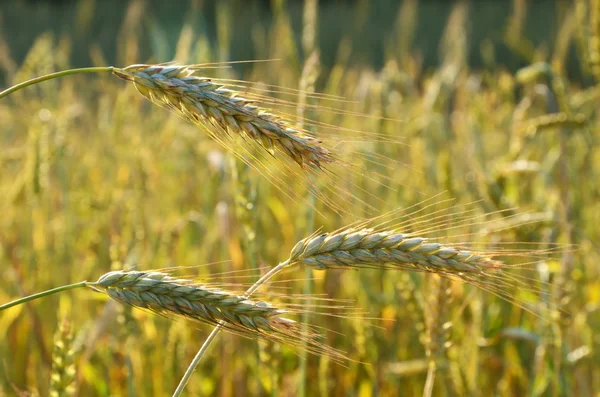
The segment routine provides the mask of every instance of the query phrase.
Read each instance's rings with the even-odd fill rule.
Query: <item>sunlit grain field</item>
[[[398,10],[393,31],[385,38],[383,67],[371,62],[342,37],[334,54],[320,52],[319,3],[311,0],[301,3],[271,2],[272,20],[251,30],[255,59],[231,59],[230,49],[239,4],[223,2],[216,6],[217,39],[184,20],[173,52],[178,65],[203,64],[195,74],[240,92],[230,98],[250,98],[263,109],[288,120],[290,127],[321,140],[340,162],[303,163],[277,146],[234,129],[232,120],[222,122],[233,137],[215,134],[214,120],[196,123],[188,113],[177,114],[148,101],[132,83],[109,73],[71,75],[32,85],[0,99],[0,305],[34,293],[86,280],[92,283],[110,271],[159,271],[240,296],[278,263],[290,264],[249,298],[288,310],[282,316],[296,322],[293,333],[264,337],[231,324],[213,340],[188,382],[183,395],[431,396],[595,395],[600,392],[600,307],[600,158],[597,111],[600,77],[600,6],[597,1],[559,2],[552,46],[533,44],[525,33],[526,2],[515,1],[505,30],[480,46],[482,66],[470,65],[469,3],[455,4],[445,20],[437,66],[425,66],[415,35],[421,3],[406,0]],[[229,318],[216,313],[208,324],[151,307],[144,311],[87,288],[75,288],[0,311],[0,395],[170,396],[215,325]],[[70,68],[76,37],[48,33],[38,36],[22,62],[11,57],[12,35],[0,36],[0,64],[6,88],[35,77]],[[132,1],[116,40],[117,66],[161,63],[158,35],[153,37],[156,53],[142,60],[144,2]],[[365,243],[379,231],[388,238],[428,238],[393,256]],[[480,252],[491,261],[453,262],[454,270],[443,270],[446,264],[421,257],[450,249]],[[360,231],[363,244],[346,244],[333,251],[315,253],[310,242]],[[499,47],[518,55],[525,67],[510,71],[495,57]],[[99,46],[89,46],[90,66],[111,66]],[[356,3],[337,22],[359,24],[363,9]],[[293,27],[289,9],[303,8],[302,28]],[[89,9],[81,5],[72,23],[86,24]],[[317,344],[305,336],[312,332],[322,335]],[[472,263],[480,267],[476,275],[467,272]],[[334,59],[330,67],[321,58]]]

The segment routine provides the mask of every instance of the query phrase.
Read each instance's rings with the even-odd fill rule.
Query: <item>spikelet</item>
[[[72,343],[72,335],[69,323],[63,319],[55,335],[54,350],[52,360],[52,369],[50,381],[50,390],[49,395],[52,397],[61,397],[74,396],[76,392],[74,382],[75,374],[74,355],[74,351]]]
[[[238,93],[208,78],[193,76],[194,68],[190,66],[133,65],[122,69],[114,69],[114,74],[123,79],[132,81],[139,92],[150,101],[175,111],[193,123],[202,124],[208,122],[214,126],[206,131],[218,141],[222,141],[227,138],[224,134],[239,135],[259,143],[265,150],[274,155],[276,151],[282,152],[302,167],[317,170],[335,160],[329,150],[322,146],[322,142],[305,132],[296,129],[285,120],[255,105],[252,100],[244,98]]]
[[[181,317],[206,324],[217,325],[221,324],[223,328],[233,333],[252,338],[260,338],[299,347],[306,341],[307,345],[306,350],[312,353],[328,355],[337,361],[345,361],[345,356],[340,352],[321,343],[322,336],[312,330],[306,335],[302,334],[302,325],[293,320],[285,317],[290,311],[282,309],[263,301],[256,301],[216,288],[208,287],[189,280],[176,278],[162,272],[124,271],[112,271],[102,276],[94,283],[87,284],[96,290],[105,293],[116,301],[151,311],[166,317]]]

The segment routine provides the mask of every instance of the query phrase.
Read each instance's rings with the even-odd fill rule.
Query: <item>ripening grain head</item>
[[[473,208],[458,214],[452,213],[457,209],[453,207],[418,216],[423,209],[409,213],[393,212],[380,217],[353,224],[333,232],[312,235],[298,242],[292,250],[285,264],[310,266],[318,270],[372,268],[415,271],[436,274],[440,276],[464,281],[512,302],[519,303],[512,292],[516,288],[523,288],[539,293],[532,276],[523,277],[512,272],[515,267],[526,270],[527,265],[549,258],[569,247],[552,246],[548,248],[536,250],[515,248],[517,243],[529,247],[535,243],[523,242],[519,243],[509,242],[503,247],[501,241],[494,241],[494,248],[484,249],[485,243],[474,241],[478,233],[471,232],[464,234],[465,228],[485,230],[496,224],[505,225],[519,219],[520,214],[506,216],[499,220],[485,218],[493,214],[477,215]],[[526,224],[538,222],[537,218],[524,217],[520,222]],[[518,264],[508,263],[503,258],[521,258]],[[466,239],[467,241],[452,243],[452,240]],[[522,258],[533,259],[533,262],[524,262]],[[508,228],[519,227],[518,222]],[[501,230],[507,229],[502,225]]]
[[[305,132],[295,129],[290,123],[265,109],[258,107],[252,100],[244,98],[237,92],[227,88],[209,78],[193,76],[194,68],[189,66],[134,65],[121,69],[114,69],[114,75],[133,82],[135,86],[142,95],[154,103],[168,108],[178,113],[193,123],[210,123],[213,128],[206,129],[208,133],[218,141],[227,140],[226,134],[235,134],[259,143],[265,150],[274,155],[277,151],[283,153],[302,167],[318,170],[334,159],[330,151],[323,146],[321,141]]]
[[[306,195],[302,190],[309,189],[322,202],[337,212],[350,211],[346,208],[363,193],[377,197],[360,182],[364,179],[375,181],[378,187],[389,187],[389,178],[372,169],[397,170],[398,162],[373,151],[374,144],[384,143],[388,146],[399,143],[392,138],[370,133],[346,129],[330,124],[302,118],[285,112],[280,108],[297,107],[297,103],[260,94],[260,89],[254,89],[250,83],[236,80],[223,80],[193,75],[204,67],[200,65],[134,65],[124,68],[114,68],[113,73],[120,78],[132,82],[141,94],[155,104],[167,108],[203,129],[210,137],[258,172],[293,201],[306,201]],[[316,110],[336,115],[346,113],[334,108],[318,104],[310,105]],[[312,93],[320,99],[345,102],[340,97],[325,97]],[[314,127],[319,131],[297,127],[298,123]],[[350,116],[369,117],[361,114],[350,112]],[[374,208],[361,199],[362,204]]]
[[[227,326],[233,330],[257,333],[273,331],[273,324],[280,324],[279,320],[273,321],[285,312],[276,308],[265,302],[258,302],[218,289],[205,287],[183,279],[177,279],[161,272],[123,271],[113,271],[102,276],[93,286],[117,301],[153,311],[162,314],[173,314],[215,325],[224,320]]]
[[[378,231],[374,229],[356,229],[351,227],[332,233],[324,233],[320,235],[306,238],[298,243],[294,248],[289,259],[290,263],[298,263],[321,269],[351,267],[382,267],[386,265],[392,265],[401,268],[422,270],[428,272],[445,274],[478,273],[489,271],[501,266],[500,262],[485,256],[479,255],[467,250],[458,249],[451,246],[429,241],[427,238],[417,237],[391,230]]]
[[[205,286],[186,279],[179,279],[162,272],[124,271],[112,271],[102,276],[94,283],[90,283],[89,286],[107,295],[116,301],[152,311],[167,317],[177,316],[195,321],[213,325],[221,324],[223,328],[233,333],[252,338],[260,338],[294,346],[301,346],[304,341],[308,342],[307,350],[312,353],[329,355],[335,360],[341,361],[345,359],[343,354],[321,343],[322,336],[313,331],[303,334],[302,325],[291,319],[283,316],[292,312],[263,301],[257,301],[217,288]]]

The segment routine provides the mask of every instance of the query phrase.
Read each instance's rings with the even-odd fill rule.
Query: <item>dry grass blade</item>
[[[305,132],[298,130],[285,120],[255,105],[252,100],[244,98],[238,93],[208,78],[193,76],[195,69],[190,66],[133,65],[122,69],[114,69],[114,74],[123,79],[132,81],[140,93],[149,100],[159,105],[164,106],[178,113],[193,123],[208,122],[219,128],[213,129],[208,133],[222,132],[241,136],[259,143],[266,150],[275,156],[276,150],[284,153],[301,166],[313,169],[321,169],[323,165],[335,161],[329,150],[322,146],[322,142]],[[224,137],[214,136],[219,141]]]
[[[322,336],[313,330],[306,335],[302,334],[302,324],[282,316],[293,311],[279,308],[264,301],[257,301],[213,287],[207,287],[189,280],[176,278],[162,272],[124,271],[112,271],[100,277],[97,282],[87,284],[92,288],[105,293],[114,300],[157,313],[166,317],[181,317],[195,321],[213,325],[219,325],[233,333],[247,337],[264,339],[299,347],[305,340],[308,344],[307,349],[310,353],[330,355],[334,360],[341,362],[345,360],[345,356],[340,352],[321,343]]]

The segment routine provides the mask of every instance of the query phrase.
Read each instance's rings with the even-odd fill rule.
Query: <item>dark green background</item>
[[[27,1],[10,0],[0,2],[1,29],[12,56],[19,64],[38,35],[51,30],[58,37],[64,35],[73,39],[72,66],[86,66],[90,64],[89,49],[92,44],[98,44],[109,62],[116,63],[116,43],[130,0],[94,0],[94,15],[90,22],[82,27],[77,25],[77,11],[83,1]],[[340,39],[347,38],[352,41],[354,62],[372,65],[376,68],[381,66],[385,57],[385,44],[393,35],[402,1],[396,0],[346,1],[321,0],[319,15],[319,43],[325,68],[334,62]],[[216,1],[179,1],[149,0],[145,2],[141,32],[140,61],[167,61],[172,59],[175,45],[185,22],[193,23],[195,34],[206,34],[212,41],[216,40],[215,23]],[[474,69],[481,66],[481,42],[488,39],[494,44],[497,62],[512,70],[523,66],[528,62],[507,48],[502,40],[513,5],[513,1],[493,0],[469,1],[469,62]],[[273,21],[273,2],[261,0],[222,0],[232,7],[234,18],[230,56],[231,60],[251,59],[255,57],[249,31],[256,23],[268,27]],[[439,41],[455,1],[420,1],[412,50],[423,55],[425,68],[438,65]],[[527,1],[527,18],[523,35],[536,46],[545,45],[551,50],[563,12],[571,2],[563,0]],[[301,30],[302,2],[287,0],[286,11],[297,34]],[[575,52],[571,49],[567,70],[572,78],[580,78]],[[154,26],[162,35],[161,49],[159,52],[149,26]],[[364,25],[355,24],[358,18],[364,19]]]

